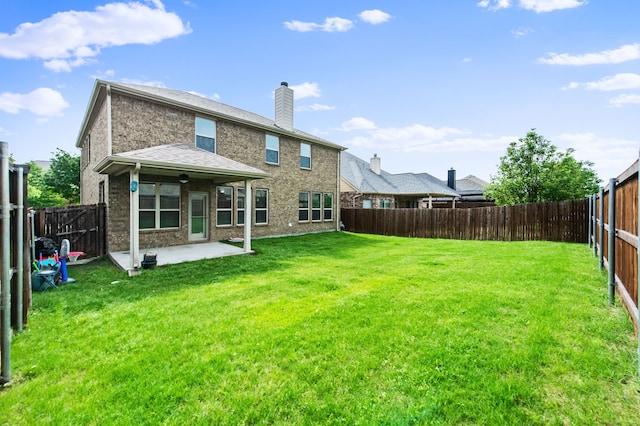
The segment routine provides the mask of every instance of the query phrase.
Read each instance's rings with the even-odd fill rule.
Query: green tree
[[[29,206],[34,208],[49,207],[62,206],[66,204],[66,200],[45,183],[45,173],[43,169],[34,162],[29,162],[30,169],[27,180],[28,180],[27,197]]]
[[[564,152],[560,151],[549,140],[537,134],[533,128],[525,137],[510,143],[505,155],[501,157],[498,172],[492,179],[485,192],[486,196],[495,200],[497,205],[506,205],[578,199],[597,192],[600,180],[593,168],[593,163],[586,161],[578,161],[573,156],[574,149],[570,148]]]
[[[57,193],[67,200],[67,204],[79,204],[80,196],[80,156],[71,154],[57,147],[57,151],[51,161],[50,169],[45,173],[44,180],[45,184],[51,188]]]

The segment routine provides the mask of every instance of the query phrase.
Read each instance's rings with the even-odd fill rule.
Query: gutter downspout
[[[139,274],[140,270],[139,251],[139,175],[141,164],[137,162],[135,168],[130,170],[130,256],[129,275],[131,276]]]
[[[108,83],[106,87],[107,99],[106,98],[107,106],[107,155],[110,156],[112,155],[112,114],[111,91],[111,87]]]

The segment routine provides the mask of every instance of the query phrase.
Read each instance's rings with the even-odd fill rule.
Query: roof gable
[[[274,120],[239,108],[228,105],[191,93],[178,90],[137,84],[112,82],[97,79],[95,84],[89,104],[76,143],[77,148],[82,146],[84,134],[89,121],[99,100],[106,95],[102,92],[109,90],[147,99],[155,102],[172,105],[199,113],[230,120],[254,127],[258,127],[271,132],[289,136],[299,139],[340,150],[344,150],[346,148],[316,136],[297,129],[287,130],[276,125]]]

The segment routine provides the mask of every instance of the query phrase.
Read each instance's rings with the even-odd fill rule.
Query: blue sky
[[[284,80],[295,90],[295,127],[348,147],[350,152],[368,161],[375,153],[382,158],[382,168],[392,173],[427,172],[445,180],[448,168],[456,168],[459,178],[471,174],[489,181],[509,142],[522,138],[532,127],[561,149],[574,148],[576,159],[593,161],[602,180],[617,176],[636,160],[640,146],[640,2],[616,0],[518,0],[385,1],[289,0],[258,1],[152,0],[146,1],[0,0],[0,137],[18,162],[49,159],[58,147],[76,155],[75,141],[96,78],[155,85],[192,92],[271,118],[274,114],[273,90]]]

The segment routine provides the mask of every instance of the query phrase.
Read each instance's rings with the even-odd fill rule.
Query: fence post
[[[2,210],[0,215],[1,223],[0,229],[1,233],[2,247],[0,294],[0,333],[1,337],[0,346],[0,384],[8,383],[11,379],[10,358],[11,323],[10,306],[10,283],[11,279],[10,256],[10,219],[9,162],[8,143],[4,142],[0,142],[0,190],[1,206]]]
[[[637,328],[638,356],[638,379],[639,387],[638,392],[640,392],[640,274],[637,273],[638,279],[636,291],[637,295],[636,305],[638,309]],[[640,155],[639,153],[638,169],[636,172],[636,177],[638,181],[638,224],[638,229],[637,233],[638,235],[637,258],[637,267],[636,272],[640,271]]]
[[[615,212],[615,202],[616,182],[616,178],[611,178],[609,184],[609,214],[608,223],[609,227],[608,238],[608,279],[609,303],[613,305],[614,303],[615,289],[615,243],[616,235]]]
[[[599,207],[600,216],[599,229],[599,236],[598,240],[599,244],[599,269],[602,270],[604,266],[604,245],[603,241],[604,235],[604,189],[602,186],[600,190]]]
[[[588,198],[588,241],[587,241],[590,248],[593,246],[592,236],[593,220],[593,203],[594,197],[595,196],[591,195]]]

